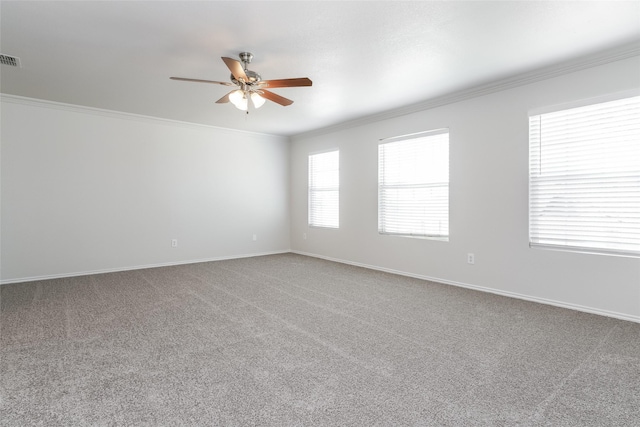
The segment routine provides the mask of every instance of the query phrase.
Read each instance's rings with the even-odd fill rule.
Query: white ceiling
[[[0,53],[20,57],[22,68],[1,67],[0,86],[2,93],[183,121],[269,134],[292,135],[388,111],[556,63],[640,41],[640,1],[516,1],[504,2],[376,1],[372,2],[180,1],[52,1],[46,2],[0,1]],[[219,57],[236,57],[243,50],[255,54],[250,68],[266,79],[310,77],[313,87],[272,89],[279,94],[296,101],[286,108],[270,102],[247,115],[228,104],[214,104],[230,89],[224,86],[172,81],[170,76],[228,81],[230,73]]]

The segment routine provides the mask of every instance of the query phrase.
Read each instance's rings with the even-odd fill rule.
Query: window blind
[[[573,250],[636,256],[640,256],[640,95],[581,107],[532,116],[529,120],[530,135],[529,218],[530,245]]]
[[[309,184],[308,197],[308,224],[311,226],[333,228],[339,228],[339,151],[331,151],[331,152],[309,155],[309,176],[308,180]]]
[[[449,232],[449,134],[447,129],[398,138],[379,144],[378,228],[380,234],[389,234],[447,239]]]

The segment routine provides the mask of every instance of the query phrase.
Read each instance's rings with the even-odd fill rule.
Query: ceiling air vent
[[[19,58],[3,54],[0,54],[0,64],[5,65],[16,67],[20,67],[21,66]]]

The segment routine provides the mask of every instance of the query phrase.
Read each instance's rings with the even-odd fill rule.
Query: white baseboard
[[[289,253],[292,253],[365,268],[445,284],[494,294],[543,304],[629,321],[640,324],[640,316],[637,316],[569,303],[512,292],[465,283],[448,280],[440,278],[422,275],[361,263],[294,250],[283,250],[258,253],[234,255],[201,259],[151,264],[87,271],[28,277],[12,279],[0,280],[0,285],[81,276],[153,268],[234,259]]]
[[[0,285],[45,280],[73,277],[109,273],[134,270],[181,265],[206,262],[253,257],[288,253],[292,252],[288,250],[277,251],[257,253],[226,256],[202,259],[180,261],[133,266],[87,271],[64,273],[48,275],[28,277],[12,279],[0,280]]]
[[[559,301],[543,298],[512,292],[491,288],[422,275],[371,265],[309,253],[300,251],[292,250],[291,252],[296,254],[313,257],[369,269],[386,272],[419,279],[475,290],[518,299],[584,312],[633,322],[640,323],[640,316],[637,316],[621,313]]]

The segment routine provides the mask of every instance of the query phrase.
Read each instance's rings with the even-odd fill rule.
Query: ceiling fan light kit
[[[253,55],[248,52],[241,52],[239,55],[240,61],[226,57],[222,57],[223,61],[231,71],[230,82],[225,82],[197,79],[177,77],[171,77],[169,79],[202,83],[208,83],[229,86],[237,86],[238,88],[228,93],[215,103],[224,103],[231,102],[235,107],[248,113],[249,99],[254,108],[259,108],[268,100],[284,106],[291,105],[293,101],[276,94],[266,89],[267,88],[312,86],[312,82],[308,77],[300,78],[269,80],[262,80],[262,77],[257,73],[246,68],[251,62]]]

